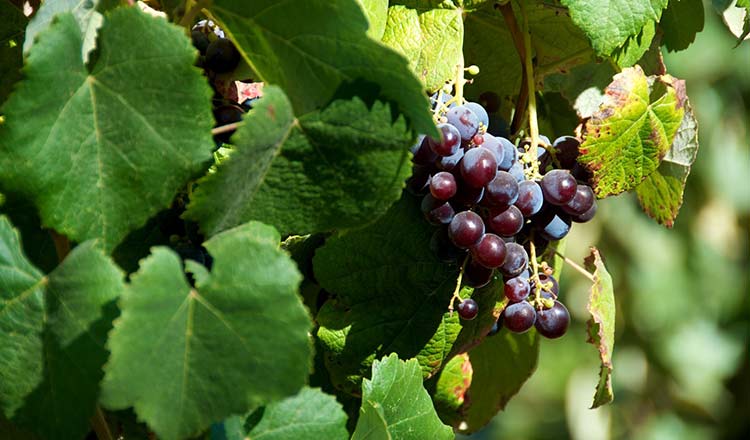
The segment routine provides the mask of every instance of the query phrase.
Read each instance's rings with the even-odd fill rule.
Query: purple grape
[[[455,263],[460,256],[465,253],[465,251],[455,246],[449,238],[446,228],[438,228],[433,234],[430,241],[430,248],[440,261],[447,263]]]
[[[414,164],[421,165],[425,166],[432,165],[438,157],[430,147],[429,144],[429,138],[425,137],[413,153],[412,161]]]
[[[479,309],[476,301],[470,298],[462,300],[458,305],[457,310],[459,315],[462,319],[467,320],[473,320],[478,314]]]
[[[484,234],[485,229],[484,224],[480,216],[472,211],[462,211],[455,215],[449,225],[448,233],[453,243],[459,248],[466,249],[476,244],[481,239]]]
[[[441,136],[439,140],[429,139],[428,143],[434,153],[442,157],[450,156],[456,153],[460,147],[461,141],[460,133],[458,131],[452,124],[438,124],[437,128],[440,132]]]
[[[435,163],[435,165],[438,169],[446,171],[451,171],[455,169],[459,164],[461,162],[465,152],[462,148],[459,148],[456,153],[450,156],[439,157]]]
[[[490,206],[497,206],[499,207],[512,205],[517,200],[519,189],[518,183],[514,177],[509,173],[504,171],[498,171],[494,179],[487,184],[485,188],[485,195],[484,200],[486,200]]]
[[[529,259],[527,252],[522,246],[516,243],[506,243],[506,257],[500,269],[504,276],[510,278],[518,276],[526,269]]]
[[[479,103],[473,102],[467,102],[464,106],[472,111],[477,117],[480,123],[487,127],[489,124],[489,116],[486,110]]]
[[[451,173],[443,171],[444,172],[439,172],[432,176],[429,186],[430,194],[436,199],[446,201],[453,197],[457,191],[457,184],[454,177]]]
[[[536,312],[532,306],[527,302],[524,301],[508,305],[503,312],[503,326],[515,333],[524,333],[534,326],[536,318]]]
[[[487,222],[487,228],[496,234],[502,237],[511,237],[517,234],[523,227],[524,218],[519,209],[516,206],[512,205],[503,210],[491,210]]]
[[[589,221],[593,218],[596,213],[597,209],[597,205],[595,200],[594,203],[591,208],[581,215],[572,217],[572,221],[579,223],[584,223]]]
[[[571,224],[571,219],[567,214],[560,212],[553,212],[545,218],[537,220],[535,217],[534,221],[541,232],[542,237],[550,241],[554,241],[559,240],[566,236],[570,230]]]
[[[427,194],[423,199],[421,205],[422,212],[423,212],[427,221],[434,225],[450,224],[454,216],[455,212],[452,206],[447,202],[435,199],[431,194]]]
[[[506,255],[506,246],[503,240],[495,234],[489,233],[483,235],[477,244],[471,247],[471,253],[474,260],[481,265],[492,269],[500,267],[503,263]]]
[[[554,140],[552,144],[553,148],[555,149],[556,155],[560,168],[571,170],[577,165],[577,159],[579,155],[579,151],[580,141],[576,138],[572,136],[563,136]]]
[[[525,180],[525,176],[523,166],[520,162],[516,161],[511,167],[508,171],[516,180],[519,183],[524,181]]]
[[[519,193],[515,205],[527,219],[540,211],[542,207],[544,199],[541,187],[537,182],[525,180],[519,184]]]
[[[498,169],[505,171],[509,171],[512,165],[517,162],[518,157],[518,153],[514,144],[507,139],[503,137],[497,137],[497,139],[500,143],[503,149],[504,153],[502,161],[498,163]]]
[[[497,163],[494,154],[489,150],[483,147],[478,147],[468,150],[465,154],[460,166],[460,170],[464,181],[469,185],[478,188],[484,187],[488,183],[494,178],[497,172]]]
[[[504,293],[506,298],[512,303],[520,302],[526,299],[529,295],[531,290],[530,285],[528,280],[518,276],[506,280],[504,286]]]
[[[561,208],[569,214],[575,216],[579,216],[586,212],[593,206],[595,198],[592,189],[586,185],[578,185],[574,197]]]
[[[492,278],[494,271],[493,269],[487,268],[479,264],[472,259],[471,258],[464,270],[463,278],[465,285],[475,288],[481,288],[488,284]]]
[[[535,325],[537,330],[541,335],[551,339],[559,338],[565,334],[569,325],[570,319],[570,315],[566,307],[560,302],[555,299],[553,308],[545,310],[540,310],[536,312],[536,320]]]
[[[502,321],[500,318],[496,321],[495,321],[486,336],[489,337],[495,336],[501,330],[502,326]]]
[[[418,195],[423,195],[427,193],[431,179],[430,174],[430,168],[428,167],[417,165],[412,166],[412,174],[406,182],[406,188],[411,194]]]
[[[550,282],[553,284],[550,290],[555,296],[559,294],[559,285],[557,280],[551,275],[547,275],[543,273],[539,273],[539,279],[542,285],[544,285]],[[530,286],[535,289],[536,282],[532,279]]]
[[[541,186],[545,200],[554,205],[563,205],[569,202],[575,196],[577,188],[577,183],[568,170],[555,169],[545,174],[542,179]]]
[[[463,141],[467,142],[471,140],[473,136],[477,133],[479,126],[479,119],[475,113],[465,106],[457,106],[450,109],[446,114],[447,122],[457,128]]]
[[[482,140],[481,145],[491,151],[492,151],[494,155],[499,169],[499,164],[503,162],[505,151],[499,139],[491,134],[486,133],[482,135],[483,142]]]

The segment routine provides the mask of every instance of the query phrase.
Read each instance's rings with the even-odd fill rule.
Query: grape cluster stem
[[[464,259],[463,263],[462,263],[456,283],[456,286],[451,297],[448,309],[451,317],[454,310],[454,303],[458,298],[459,302],[461,300],[460,293],[462,285],[463,277],[464,272],[469,260],[469,254]]]

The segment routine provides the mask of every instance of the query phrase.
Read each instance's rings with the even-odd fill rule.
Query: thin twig
[[[234,131],[238,129],[243,123],[243,121],[238,121],[240,122],[236,122],[229,124],[213,128],[211,132],[213,134],[211,135],[216,135]]]
[[[526,109],[528,102],[528,88],[525,80],[526,72],[525,54],[522,33],[517,22],[510,2],[501,5],[496,3],[495,8],[500,11],[510,32],[511,38],[519,56],[522,68],[521,85],[516,103],[514,112],[510,127],[510,134],[516,135],[525,124],[526,118]]]
[[[595,277],[589,272],[584,268],[569,258],[559,252],[554,247],[549,247],[556,255],[563,259],[563,261],[569,265],[574,269],[583,275],[591,281],[595,283],[596,281]]]
[[[94,431],[96,435],[99,440],[115,440],[112,434],[101,407],[97,405],[95,410],[95,414],[91,417],[91,424]]]

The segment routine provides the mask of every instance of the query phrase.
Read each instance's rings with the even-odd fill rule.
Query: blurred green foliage
[[[687,185],[684,204],[673,230],[668,230],[644,216],[632,194],[601,201],[598,217],[592,223],[576,226],[567,240],[566,255],[581,262],[592,245],[598,246],[613,277],[618,308],[617,335],[614,358],[615,403],[596,410],[590,410],[598,368],[598,355],[594,347],[584,343],[589,280],[567,267],[561,279],[561,293],[575,320],[570,331],[562,340],[543,340],[539,368],[517,397],[484,429],[470,439],[641,439],[750,439],[750,366],[748,348],[750,337],[750,247],[750,112],[750,40],[735,48],[736,40],[707,1],[705,28],[686,51],[664,54],[668,73],[687,81],[688,93],[699,122],[700,151]]]

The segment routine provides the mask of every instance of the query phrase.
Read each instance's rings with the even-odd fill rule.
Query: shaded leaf
[[[703,30],[704,22],[704,9],[702,0],[671,0],[668,7],[663,14],[659,26],[663,31],[662,42],[669,51],[678,51],[686,49],[694,40],[697,33]]]
[[[601,366],[599,380],[592,405],[592,409],[611,402],[614,399],[611,380],[611,374],[613,369],[612,360],[612,355],[615,339],[615,303],[612,280],[604,265],[598,250],[592,247],[590,256],[585,259],[586,270],[593,271],[594,282],[592,286],[587,307],[590,317],[587,325],[589,342],[595,346],[600,353]]]
[[[460,415],[460,411],[465,401],[465,396],[472,382],[473,371],[472,366],[467,353],[462,353],[454,357],[447,362],[439,375],[433,395],[433,399],[436,410],[441,419],[445,422],[453,426],[458,426],[461,420]]]
[[[2,104],[10,93],[14,84],[21,78],[20,70],[23,63],[21,46],[23,42],[24,35],[27,19],[20,10],[6,0],[0,0],[0,33],[0,104]]]
[[[26,29],[26,38],[23,45],[23,51],[27,56],[34,43],[38,34],[49,27],[56,15],[67,12],[72,13],[80,27],[83,38],[81,50],[81,56],[84,62],[89,62],[89,53],[95,48],[97,33],[103,22],[103,15],[96,11],[99,0],[57,0],[44,2],[31,19]]]
[[[310,319],[296,293],[301,277],[293,262],[278,246],[279,235],[273,228],[259,223],[249,223],[216,236],[204,244],[214,258],[211,273],[196,263],[187,265],[196,278],[196,288],[191,288],[184,276],[178,256],[167,248],[154,248],[152,255],[143,262],[122,297],[121,305],[122,315],[116,322],[108,343],[112,353],[103,383],[101,401],[110,408],[117,409],[133,406],[140,419],[145,420],[160,437],[167,440],[190,437],[207,428],[211,423],[291,395],[297,392],[305,382],[311,366]]]
[[[649,49],[656,34],[656,23],[652,21],[648,21],[643,27],[639,33],[627,38],[623,45],[612,52],[612,57],[619,67],[630,67],[636,64],[644,55]]]
[[[369,26],[367,33],[369,37],[375,40],[381,40],[385,31],[387,19],[388,19],[388,0],[357,0],[366,15]]]

